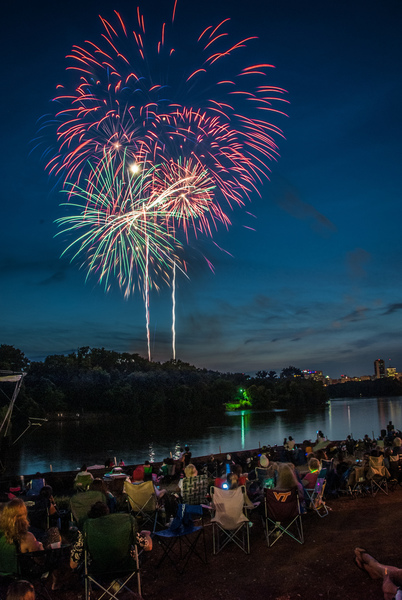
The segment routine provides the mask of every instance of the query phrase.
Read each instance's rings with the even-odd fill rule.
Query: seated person
[[[318,476],[320,469],[320,463],[318,459],[314,457],[311,457],[308,463],[309,471],[304,477],[302,481],[303,486],[308,489],[314,489]]]
[[[29,582],[24,580],[14,581],[8,586],[6,600],[35,600],[35,590],[33,585]]]
[[[181,491],[183,489],[183,485],[184,479],[185,479],[198,476],[198,472],[194,464],[190,463],[184,470],[185,477],[184,478],[179,480],[179,487]]]
[[[324,460],[328,460],[328,456],[326,450],[324,449],[319,449],[314,452],[314,457],[318,459],[320,461]]]
[[[395,437],[393,441],[393,446],[392,453],[394,456],[397,455],[402,455],[402,442],[401,438],[397,437]]]
[[[79,483],[79,479],[85,476],[92,480],[93,478],[92,474],[87,470],[87,465],[85,464],[83,464],[80,471],[77,474],[75,478],[75,482]]]
[[[227,489],[235,489],[239,487],[239,483],[237,474],[232,472],[227,474]]]
[[[135,485],[139,484],[144,483],[144,465],[139,465],[134,469],[132,479],[132,483]],[[154,490],[156,495],[158,499],[161,498],[165,495],[166,491],[165,489],[160,489],[154,484]]]
[[[138,465],[135,469],[134,467],[132,478],[131,477],[132,483],[140,483],[144,482],[144,466],[142,465]]]
[[[265,455],[261,455],[259,462],[259,466],[255,470],[257,480],[262,490],[265,487],[273,488],[275,484],[277,477],[278,467],[277,463],[270,463],[269,459]]]
[[[84,554],[84,538],[82,533],[78,530],[78,537],[71,549],[70,558],[70,569],[75,570],[82,561]],[[136,544],[140,547],[144,549],[144,551],[152,551],[152,540],[150,531],[143,530],[140,533],[136,532]],[[93,505],[88,513],[88,518],[91,519],[99,518],[109,514],[109,509],[105,503],[98,501]]]
[[[274,488],[276,490],[287,491],[297,487],[299,500],[300,504],[303,508],[305,507],[304,492],[303,485],[298,481],[295,472],[293,463],[283,463],[279,467],[277,482]]]
[[[152,471],[153,473],[152,467],[149,461],[147,459],[144,463],[143,470],[144,468],[144,481],[147,481],[152,480]]]
[[[62,541],[60,530],[56,527],[50,527],[46,532],[43,541],[43,545],[45,549],[56,549],[61,547]]]
[[[3,534],[6,543],[11,544],[15,544],[19,552],[24,553],[43,550],[42,544],[38,541],[32,533],[28,531],[29,527],[27,508],[24,502],[20,498],[15,498],[6,504],[0,514],[0,535]]]
[[[168,474],[168,467],[167,458],[164,458],[159,472],[162,477],[166,477]]]
[[[89,487],[89,490],[94,491],[98,491],[104,494],[106,498],[107,503],[110,513],[116,512],[117,502],[115,497],[108,489],[107,485],[103,480],[99,478],[95,478]]]
[[[21,482],[19,478],[13,478],[10,484],[9,490],[7,494],[8,499],[11,500],[23,494],[23,490],[21,486]]]
[[[53,491],[51,486],[45,484],[40,491],[39,496],[36,503],[36,507],[41,508],[47,511],[49,523],[49,527],[60,527],[60,515],[57,508],[53,495]]]
[[[355,555],[355,563],[357,567],[364,571],[373,579],[383,579],[382,590],[384,594],[384,600],[402,600],[402,588],[400,587],[402,584],[402,569],[392,566],[381,564],[369,554],[365,549],[357,547],[354,551]]]
[[[243,485],[245,486],[248,480],[248,476],[247,473],[243,473],[242,470],[242,466],[239,464],[233,464],[231,468],[232,473],[236,474],[238,479],[238,485],[242,486]]]
[[[263,487],[263,482],[268,473],[268,469],[270,462],[268,458],[265,454],[261,454],[258,458],[258,462],[254,469],[249,472],[248,475],[249,480],[258,480],[259,484]]]

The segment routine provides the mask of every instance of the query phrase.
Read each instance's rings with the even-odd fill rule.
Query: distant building
[[[383,378],[387,377],[386,376],[385,364],[383,359],[378,359],[374,361],[374,375],[376,379]]]
[[[303,370],[302,372],[302,376],[306,379],[312,379],[316,381],[320,381],[324,382],[325,378],[322,371]]]
[[[396,378],[398,374],[396,370],[397,369],[393,367],[389,367],[386,369],[387,373],[387,377],[392,378]]]

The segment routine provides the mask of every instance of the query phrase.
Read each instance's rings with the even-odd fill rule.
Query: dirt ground
[[[398,488],[387,496],[383,493],[355,499],[348,497],[337,498],[328,502],[331,511],[327,517],[321,519],[314,512],[303,516],[305,544],[301,545],[287,537],[280,539],[271,549],[267,546],[258,514],[253,517],[254,524],[251,530],[251,555],[246,555],[232,543],[216,556],[212,555],[212,527],[206,522],[205,533],[209,564],[205,565],[194,556],[181,576],[166,561],[158,568],[162,550],[156,542],[142,565],[142,595],[145,600],[215,600],[223,599],[240,600],[309,600],[313,598],[337,600],[373,600],[382,598],[381,582],[371,580],[368,575],[357,568],[353,561],[353,549],[357,546],[364,547],[380,561],[402,567],[400,540],[402,529],[402,488]],[[48,582],[45,590],[38,589],[38,597],[66,600],[84,599],[84,591],[80,582],[76,582],[73,590],[52,592]],[[0,598],[5,599],[4,583],[0,587]],[[127,594],[126,599],[135,597]]]

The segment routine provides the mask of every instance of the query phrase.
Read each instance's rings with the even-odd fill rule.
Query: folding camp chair
[[[103,592],[98,599],[99,600],[104,597],[117,599],[119,593],[129,589],[128,584],[136,576],[138,593],[141,598],[141,582],[137,548],[135,544],[137,527],[134,517],[126,513],[116,513],[93,519],[86,519],[84,526],[84,559],[85,599],[90,600],[92,587],[100,588]]]
[[[31,499],[26,502],[30,524],[34,531],[38,530],[38,535],[41,531],[42,533],[50,527],[50,518],[49,509],[47,505],[45,500],[39,496],[31,496]]]
[[[371,486],[366,477],[366,468],[361,464],[354,467],[351,473],[350,478],[351,492],[354,497],[362,496],[366,496],[371,494]]]
[[[75,522],[78,529],[82,530],[83,524],[88,517],[88,513],[92,506],[98,501],[106,503],[106,497],[102,492],[90,490],[84,493],[78,493],[71,497],[70,501],[70,505],[72,521]]]
[[[390,474],[388,470],[384,464],[384,458],[382,455],[378,457],[370,456],[367,474],[367,479],[371,484],[371,490],[373,497],[380,491],[387,495],[388,495],[388,486],[387,479],[390,478]]]
[[[193,520],[194,516],[203,516],[202,506],[198,505],[179,504],[176,516],[167,529],[155,532],[155,536],[163,551],[163,555],[159,562],[158,567],[162,564],[166,557],[179,573],[183,573],[190,559],[193,555],[198,557],[203,563],[207,564],[207,557],[203,523],[199,526],[195,526]],[[203,554],[198,552],[197,545],[201,537],[203,542]]]
[[[6,539],[4,534],[1,530],[0,533],[0,577],[4,577],[15,576],[18,572],[18,566],[17,549],[15,544],[10,544]]]
[[[148,524],[152,532],[154,532],[158,523],[159,507],[155,491],[153,482],[149,481],[137,484],[133,484],[128,481],[124,481],[124,492],[127,496],[130,509],[132,513],[140,523],[141,529],[145,529]]]
[[[46,576],[57,568],[61,567],[62,563],[68,564],[69,562],[71,544],[64,544],[57,548],[51,548],[34,552],[22,553],[17,553],[18,567],[18,573],[19,577],[24,578],[30,581]]]
[[[83,491],[81,492],[87,491],[89,487],[93,480],[93,478],[91,474],[90,473],[86,474],[82,474],[78,473],[76,478],[74,482],[74,489],[77,491]]]
[[[182,479],[182,496],[184,504],[196,505],[200,505],[206,501],[206,495],[208,492],[208,476],[205,474],[187,478]]]
[[[51,600],[51,596],[45,586],[45,582],[50,573],[51,573],[61,566],[62,561],[68,562],[70,553],[70,545],[64,545],[59,548],[27,553],[18,553],[16,545],[7,542],[4,535],[0,534],[0,578],[25,579],[31,582],[38,581],[41,585],[43,594],[38,593],[37,598],[46,596]]]
[[[391,479],[389,483],[394,491],[397,485],[402,486],[402,455],[393,455],[389,456],[390,469],[390,473]]]
[[[30,488],[27,493],[27,496],[38,496],[42,488],[46,485],[45,480],[45,479],[41,477],[42,478],[33,478],[30,483]]]
[[[304,539],[301,514],[299,499],[298,494],[298,490],[296,487],[290,490],[265,489],[265,510],[264,531],[268,546],[269,547],[273,545],[285,534],[301,544],[304,544]]]
[[[314,510],[320,517],[324,517],[328,515],[328,508],[324,500],[324,494],[326,482],[324,477],[320,477],[321,473],[320,473],[317,479],[314,489],[305,488],[305,492],[307,496],[308,503],[308,507]]]
[[[250,522],[245,513],[247,507],[245,503],[246,491],[244,486],[229,490],[226,490],[211,486],[212,506],[214,514],[211,520],[213,527],[213,553],[217,555],[231,540],[248,555],[250,552],[249,532]]]

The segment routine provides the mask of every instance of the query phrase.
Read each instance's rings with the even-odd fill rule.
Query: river
[[[282,444],[284,437],[291,435],[297,441],[316,438],[316,432],[321,429],[330,440],[341,440],[351,433],[356,439],[366,434],[378,436],[390,419],[398,429],[402,429],[402,397],[387,398],[335,399],[317,412],[300,414],[286,411],[248,411],[227,414],[223,424],[204,428],[200,431],[196,423],[191,423],[176,431],[164,429],[162,424],[156,429],[154,425],[140,431],[136,425],[134,417],[117,416],[87,420],[48,422],[28,433],[12,450],[6,464],[8,474],[27,474],[39,471],[49,471],[51,464],[54,471],[77,470],[84,461],[89,465],[104,463],[106,457],[122,459],[128,464],[141,463],[145,460],[160,461],[171,453],[176,454],[180,447],[188,443],[194,456],[256,448],[262,445]]]

